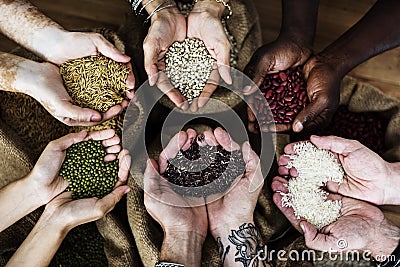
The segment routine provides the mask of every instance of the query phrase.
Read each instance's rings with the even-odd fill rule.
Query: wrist
[[[181,232],[177,231],[165,230],[164,238],[160,254],[160,261],[171,262],[182,264],[186,266],[200,266],[201,256],[202,247],[205,239],[205,235],[199,234],[193,231],[187,231]]]
[[[371,252],[371,256],[376,259],[380,261],[384,259],[389,257],[399,245],[400,239],[400,228],[394,225],[391,224],[380,227],[380,234],[381,236],[370,242],[370,247],[369,251]],[[381,231],[384,230],[384,232]]]
[[[42,226],[49,230],[49,232],[53,233],[63,239],[73,227],[69,226],[65,221],[60,218],[54,208],[48,208],[47,205],[41,216],[37,224],[39,228]]]
[[[233,221],[233,220],[227,222],[221,223],[214,227],[210,226],[210,232],[212,236],[213,236],[215,240],[219,237],[223,237],[228,236],[231,232],[233,230],[239,229],[240,226],[244,224],[254,224],[253,218],[243,218],[243,220],[237,220]]]
[[[72,33],[60,27],[48,27],[40,31],[34,36],[33,43],[33,47],[37,54],[45,60],[51,62],[55,64],[59,64],[64,62],[60,62],[60,58],[65,58],[65,51],[70,45],[68,38]]]
[[[31,204],[35,207],[35,209],[39,207],[47,204],[50,200],[47,196],[47,189],[37,181],[35,174],[32,172],[25,177],[17,181],[18,182],[20,187],[28,190],[27,194],[29,195],[29,200]]]
[[[383,205],[400,205],[400,196],[397,191],[397,190],[400,186],[400,162],[392,163],[387,162],[389,171],[387,176],[387,182],[385,183],[384,192],[384,200],[382,204]]]
[[[193,7],[192,12],[197,13],[206,13],[214,17],[218,17],[220,20],[226,8],[223,4],[218,2],[214,0],[199,0],[201,1],[197,1]],[[227,3],[229,2],[227,1],[223,1]]]
[[[172,1],[166,2],[166,0],[143,0],[142,2],[142,6],[147,13],[150,14],[158,7],[159,7],[162,5],[168,5],[175,4],[175,1]],[[152,17],[152,19],[155,17],[159,16],[160,14],[165,15],[173,15],[173,13],[180,13],[177,7],[175,6],[175,7],[167,8],[155,13]]]

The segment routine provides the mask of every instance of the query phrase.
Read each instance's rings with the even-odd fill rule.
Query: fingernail
[[[302,131],[303,127],[302,123],[298,122],[295,122],[297,123],[293,126],[293,130],[296,132],[298,132]]]
[[[303,223],[300,223],[300,226],[304,234],[306,231],[305,227]]]
[[[250,86],[245,86],[243,90],[244,93],[246,93],[251,90],[252,87],[249,85]]]
[[[126,188],[128,189],[125,189],[124,194],[128,194],[126,193],[130,192],[130,188]]]
[[[95,114],[91,116],[90,120],[93,121],[100,121],[101,119],[101,115],[97,114]]]

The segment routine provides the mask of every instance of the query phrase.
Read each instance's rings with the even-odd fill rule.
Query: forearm
[[[54,222],[48,214],[45,211],[35,226],[28,236],[9,261],[6,266],[16,266],[20,267],[25,266],[48,266],[50,262],[60,246],[68,231],[64,228]]]
[[[2,52],[0,52],[0,90],[5,91],[18,92],[27,94],[32,95],[34,80],[41,78],[35,75],[32,75],[32,70],[36,70],[40,68],[40,63],[25,59],[18,56]]]
[[[44,59],[51,61],[53,56],[52,54],[57,47],[57,44],[66,31],[58,24],[43,14],[34,6],[26,0],[16,0],[12,1],[0,0],[0,14],[3,14],[0,18],[0,31],[5,35],[21,45],[32,51]]]
[[[219,252],[222,264],[227,267],[236,266],[240,267],[247,266],[270,266],[267,262],[269,260],[264,249],[262,238],[253,222],[242,223],[238,223],[222,226],[217,230],[212,233],[217,242]],[[258,265],[253,263],[258,262]]]
[[[167,262],[183,264],[183,265],[196,267],[201,265],[201,256],[202,246],[205,238],[193,232],[177,233],[171,233],[166,231],[160,254],[160,262]]]
[[[396,0],[381,0],[376,3],[359,22],[346,32],[337,40],[320,53],[319,55],[328,60],[336,69],[339,75],[343,76],[355,67],[366,60],[387,50],[394,48],[400,44],[400,28],[396,26],[400,23],[400,2]]]
[[[311,48],[313,46],[313,42],[315,34],[317,18],[318,12],[319,0],[282,0],[282,23],[280,35],[280,38],[287,38],[291,39],[297,43],[307,46]]]
[[[37,190],[35,185],[30,181],[28,177],[25,177],[10,184],[0,190],[0,208],[1,214],[0,227],[0,232],[4,230],[11,225],[23,217],[36,209],[41,206],[45,204],[43,199],[41,199],[40,194]]]

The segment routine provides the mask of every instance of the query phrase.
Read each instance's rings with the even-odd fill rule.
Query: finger
[[[197,135],[196,131],[190,128],[186,130],[187,135],[187,139],[185,143],[182,147],[181,150],[186,151],[191,146],[195,139],[196,139]]]
[[[65,123],[69,123],[72,125],[80,125],[84,126],[91,125],[95,125],[96,123],[100,123],[102,119],[102,115],[98,112],[94,110],[87,108],[82,108],[78,106],[74,105],[70,102],[65,101],[64,103],[63,101],[61,108],[63,111],[64,117],[63,122]]]
[[[279,193],[274,193],[273,198],[273,200],[276,205],[279,209],[284,215],[292,225],[294,228],[300,232],[302,232],[301,228],[300,227],[300,221],[296,216],[294,213],[294,212],[293,208],[289,207],[283,207],[282,204],[282,195]]]
[[[105,147],[109,147],[115,145],[120,144],[120,140],[121,141],[119,137],[115,135],[111,138],[109,138],[102,141],[102,145]]]
[[[249,192],[251,193],[256,191],[262,187],[264,183],[264,178],[261,171],[259,158],[256,153],[252,150],[250,143],[247,141],[245,142],[244,142],[242,146],[242,150],[243,158],[246,164],[246,178],[248,178],[250,182],[249,187]]]
[[[181,131],[178,133],[173,137],[172,138],[168,144],[160,154],[158,161],[161,173],[163,173],[166,169],[168,164],[168,160],[174,158],[181,149],[185,144],[188,138],[187,134],[185,131]]]
[[[103,122],[115,117],[116,116],[120,114],[123,110],[123,109],[122,105],[116,105],[108,109],[104,114],[103,112],[102,120]]]
[[[126,86],[130,89],[134,89],[135,85],[135,77],[133,71],[133,69],[131,63],[129,63],[126,65],[128,69],[128,73],[126,81]]]
[[[111,129],[107,129],[105,130],[89,132],[86,139],[85,140],[105,140],[109,139],[114,138],[115,134],[115,130]]]
[[[94,44],[96,45],[97,49],[101,54],[118,62],[124,63],[128,63],[130,61],[130,57],[121,53],[118,49],[103,37],[103,36],[98,34],[97,36],[100,38],[94,38]]]
[[[103,216],[111,211],[115,206],[122,198],[124,194],[126,194],[130,191],[130,187],[126,185],[124,186],[120,186],[114,189],[112,192],[96,202],[96,206],[100,209],[103,214]],[[96,211],[96,208],[92,210]]]
[[[293,160],[287,155],[281,155],[278,161],[278,164],[281,166],[285,166],[290,162]]]
[[[271,182],[271,187],[274,192],[277,192],[288,193],[288,187],[287,189],[288,180],[287,180],[284,178],[279,176],[275,176],[277,177],[274,177],[272,183]]]
[[[65,150],[74,144],[84,141],[87,135],[88,135],[87,131],[83,130],[78,133],[71,133],[64,136],[49,143],[49,147],[50,147],[54,150],[60,151],[64,151]]]
[[[335,248],[337,244],[337,238],[327,235],[320,233],[318,233],[318,230],[313,226],[309,223],[304,220],[300,222],[300,226],[304,234],[306,245],[309,248],[322,251],[330,249]]]
[[[158,166],[154,159],[148,159],[143,179],[144,179],[144,191],[147,193],[153,192],[154,194],[159,188],[159,182],[160,178]]]
[[[310,103],[297,115],[292,125],[293,129],[294,132],[298,132],[302,131],[305,125],[310,123],[313,122],[315,123],[316,119],[321,120],[321,118],[324,118],[323,114],[326,113],[325,110],[327,108],[328,102],[326,101],[324,96],[320,96],[313,99],[312,99]]]
[[[196,113],[197,112],[199,108],[198,106],[198,102],[199,98],[198,97],[193,99],[191,104],[190,105],[190,110],[192,113]]]
[[[214,135],[218,143],[227,151],[232,151],[239,150],[240,148],[240,147],[237,143],[233,141],[228,133],[220,127],[217,127],[214,131]]]
[[[286,132],[291,130],[292,126],[293,125],[287,124],[275,124],[274,127],[273,126],[275,132]],[[264,131],[264,132],[273,130],[270,128],[272,128],[271,126],[267,129],[269,130],[264,130],[264,128],[261,129]]]
[[[215,49],[214,49],[216,57],[218,69],[218,71],[222,79],[228,84],[232,84],[232,80],[230,72],[230,44],[227,40],[225,45],[223,42],[219,42]]]
[[[210,98],[217,88],[219,83],[220,76],[218,72],[214,70],[211,73],[206,85],[202,91],[199,97],[198,102],[198,107],[201,108],[205,106],[209,100]]]
[[[115,154],[107,154],[104,158],[104,160],[105,162],[109,162],[113,161],[117,159],[117,155]]]
[[[296,154],[294,147],[297,144],[303,142],[308,142],[306,141],[299,141],[301,142],[297,142],[291,143],[285,146],[284,151],[284,153],[289,155]]]
[[[286,166],[279,166],[278,169],[278,173],[283,176],[288,176],[290,171]]]
[[[212,130],[207,130],[203,132],[204,137],[205,141],[208,144],[206,145],[212,146],[216,146],[218,145],[218,141],[216,139]]]
[[[157,83],[157,86],[160,90],[162,92],[168,96],[169,98],[175,105],[183,110],[187,110],[189,106],[188,101],[184,98],[180,92],[173,87],[169,81],[169,80],[165,74],[166,73],[160,73],[159,76]]]
[[[357,150],[364,147],[361,143],[355,140],[350,140],[339,137],[333,136],[326,136],[322,137],[314,135],[310,137],[310,139],[312,143],[318,147],[319,148],[329,150],[335,153],[341,154],[345,156],[349,155],[348,154]]]
[[[119,161],[119,165],[118,178],[119,182],[122,184],[126,182],[128,178],[129,174],[130,167],[131,163],[131,157],[128,151],[129,150],[123,149],[125,150],[122,150],[118,157]]]
[[[120,152],[121,150],[121,146],[119,145],[113,145],[115,146],[108,147],[105,149],[106,153],[111,154],[116,154]]]
[[[146,72],[149,78],[149,82],[150,86],[154,86],[156,83],[158,78],[157,75],[158,71],[157,64],[158,59],[159,49],[155,46],[156,42],[147,38],[146,38],[143,45],[144,57],[144,64]]]

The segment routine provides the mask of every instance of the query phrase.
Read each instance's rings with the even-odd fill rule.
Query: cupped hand
[[[248,127],[251,132],[255,132],[259,131],[255,127],[255,122],[256,118],[253,112],[251,105],[253,101],[254,95],[267,75],[281,71],[301,65],[303,65],[312,54],[312,48],[306,45],[303,45],[288,38],[278,38],[277,40],[258,49],[254,54],[245,69],[245,74],[251,78],[257,86],[248,87],[244,89],[244,93],[250,105],[247,110],[249,123]],[[284,124],[276,125],[276,131],[280,132],[289,130],[292,126]]]
[[[176,7],[162,10],[153,15],[151,19],[151,25],[143,44],[144,54],[144,64],[149,80],[150,85],[152,86],[156,84],[158,78],[157,74],[159,70],[162,70],[160,66],[160,60],[162,65],[164,56],[170,45],[177,41],[183,41],[186,36],[186,22],[185,18]]]
[[[172,190],[167,181],[162,175],[165,171],[168,163],[168,159],[174,158],[179,151],[188,149],[196,137],[196,132],[189,128],[186,132],[182,131],[175,135],[159,156],[158,163],[153,160],[148,160],[146,170],[144,176],[144,192],[145,190],[144,202],[147,210],[152,217],[160,224],[167,235],[174,233],[194,232],[204,240],[207,234],[208,225],[207,220],[207,214],[205,205],[200,203],[204,203],[204,199],[198,199],[193,207],[188,199],[183,197]]]
[[[342,165],[345,172],[344,181],[340,184],[333,182],[327,182],[327,189],[331,192],[373,203],[377,205],[394,204],[400,203],[399,199],[395,191],[396,185],[400,182],[396,182],[396,176],[398,172],[395,167],[396,164],[392,164],[385,161],[378,155],[366,147],[356,140],[350,140],[334,136],[318,137],[320,136],[311,136],[311,142],[319,148],[328,150],[335,154]],[[280,166],[278,170],[281,175],[289,175],[296,176],[296,170],[287,170],[286,166],[290,159],[285,156],[281,156],[279,163]],[[285,146],[285,153],[290,155],[294,153],[293,144]]]
[[[214,237],[222,236],[231,229],[236,229],[244,223],[252,223],[254,211],[264,181],[260,166],[259,158],[253,150],[248,142],[244,142],[241,149],[246,166],[245,173],[231,189],[221,198],[213,202],[207,203],[207,208],[210,230]],[[204,132],[206,142],[215,145],[220,145],[227,151],[239,150],[240,146],[232,140],[228,133],[220,128],[216,128],[213,132]]]
[[[292,127],[295,132],[299,132],[305,129],[309,132],[311,132],[319,128],[327,125],[331,120],[339,104],[340,96],[340,84],[343,77],[336,71],[335,66],[329,63],[329,59],[317,55],[309,59],[304,66],[303,70],[305,78],[307,82],[307,93],[310,103],[298,114],[293,123]]]
[[[301,218],[299,220],[294,214],[293,208],[289,207],[282,207],[282,197],[279,192],[287,193],[287,187],[284,185],[289,182],[280,176],[273,179],[272,188],[274,191],[273,200],[278,207],[296,229],[304,235],[307,247],[317,250],[326,251],[346,251],[357,250],[370,251],[373,257],[385,255],[386,256],[390,255],[397,245],[400,239],[400,229],[387,220],[380,209],[365,202],[337,195],[330,195],[329,197],[342,201],[341,215],[337,221],[323,228],[319,231],[313,226]]]
[[[128,106],[128,100],[124,100],[119,104],[112,107],[104,113],[100,113],[94,110],[87,108],[82,108],[73,104],[71,98],[66,91],[57,66],[50,63],[39,63],[38,68],[37,67],[31,75],[30,83],[34,86],[29,92],[30,95],[42,104],[45,109],[54,117],[65,124],[71,126],[94,126],[112,118],[122,112],[124,108]],[[134,94],[133,91],[127,91],[127,98],[134,98]]]
[[[232,80],[230,72],[230,53],[231,45],[226,34],[223,26],[221,22],[221,17],[225,7],[220,3],[213,1],[199,1],[194,6],[188,18],[187,34],[188,38],[196,38],[202,40],[205,44],[210,54],[216,61],[218,72],[213,73],[211,77],[211,82],[209,82],[203,90],[196,104],[198,108],[205,106],[209,99],[216,89],[220,77],[228,84],[232,84]]]
[[[49,143],[39,158],[33,169],[27,178],[33,183],[32,187],[36,188],[37,195],[42,199],[41,203],[47,203],[66,189],[69,183],[59,175],[59,171],[65,158],[67,149],[74,144],[85,141],[92,140],[101,140],[104,147],[105,147],[107,154],[104,159],[106,161],[112,161],[116,159],[115,154],[121,152],[120,139],[115,134],[114,130],[110,129],[96,132],[90,132],[82,131],[78,133],[72,133],[62,137]],[[127,164],[130,164],[129,155],[124,151],[119,155],[120,161],[119,180],[118,185],[122,184],[127,178]]]
[[[135,86],[135,79],[130,61],[130,57],[122,53],[102,35],[98,33],[88,32],[69,32],[67,31],[62,33],[56,46],[50,46],[49,52],[45,55],[47,60],[55,64],[59,65],[67,61],[84,57],[102,54],[103,55],[117,62],[126,64],[129,70],[126,83],[127,87],[131,90],[127,95],[130,100],[133,96],[133,90]]]
[[[120,201],[124,194],[127,194],[130,190],[129,186],[123,185],[115,188],[112,192],[101,199],[95,197],[76,200],[72,200],[72,192],[65,192],[59,195],[46,205],[44,213],[47,216],[51,216],[56,223],[64,228],[68,231],[79,225],[98,220],[104,216],[114,208],[116,204]]]

